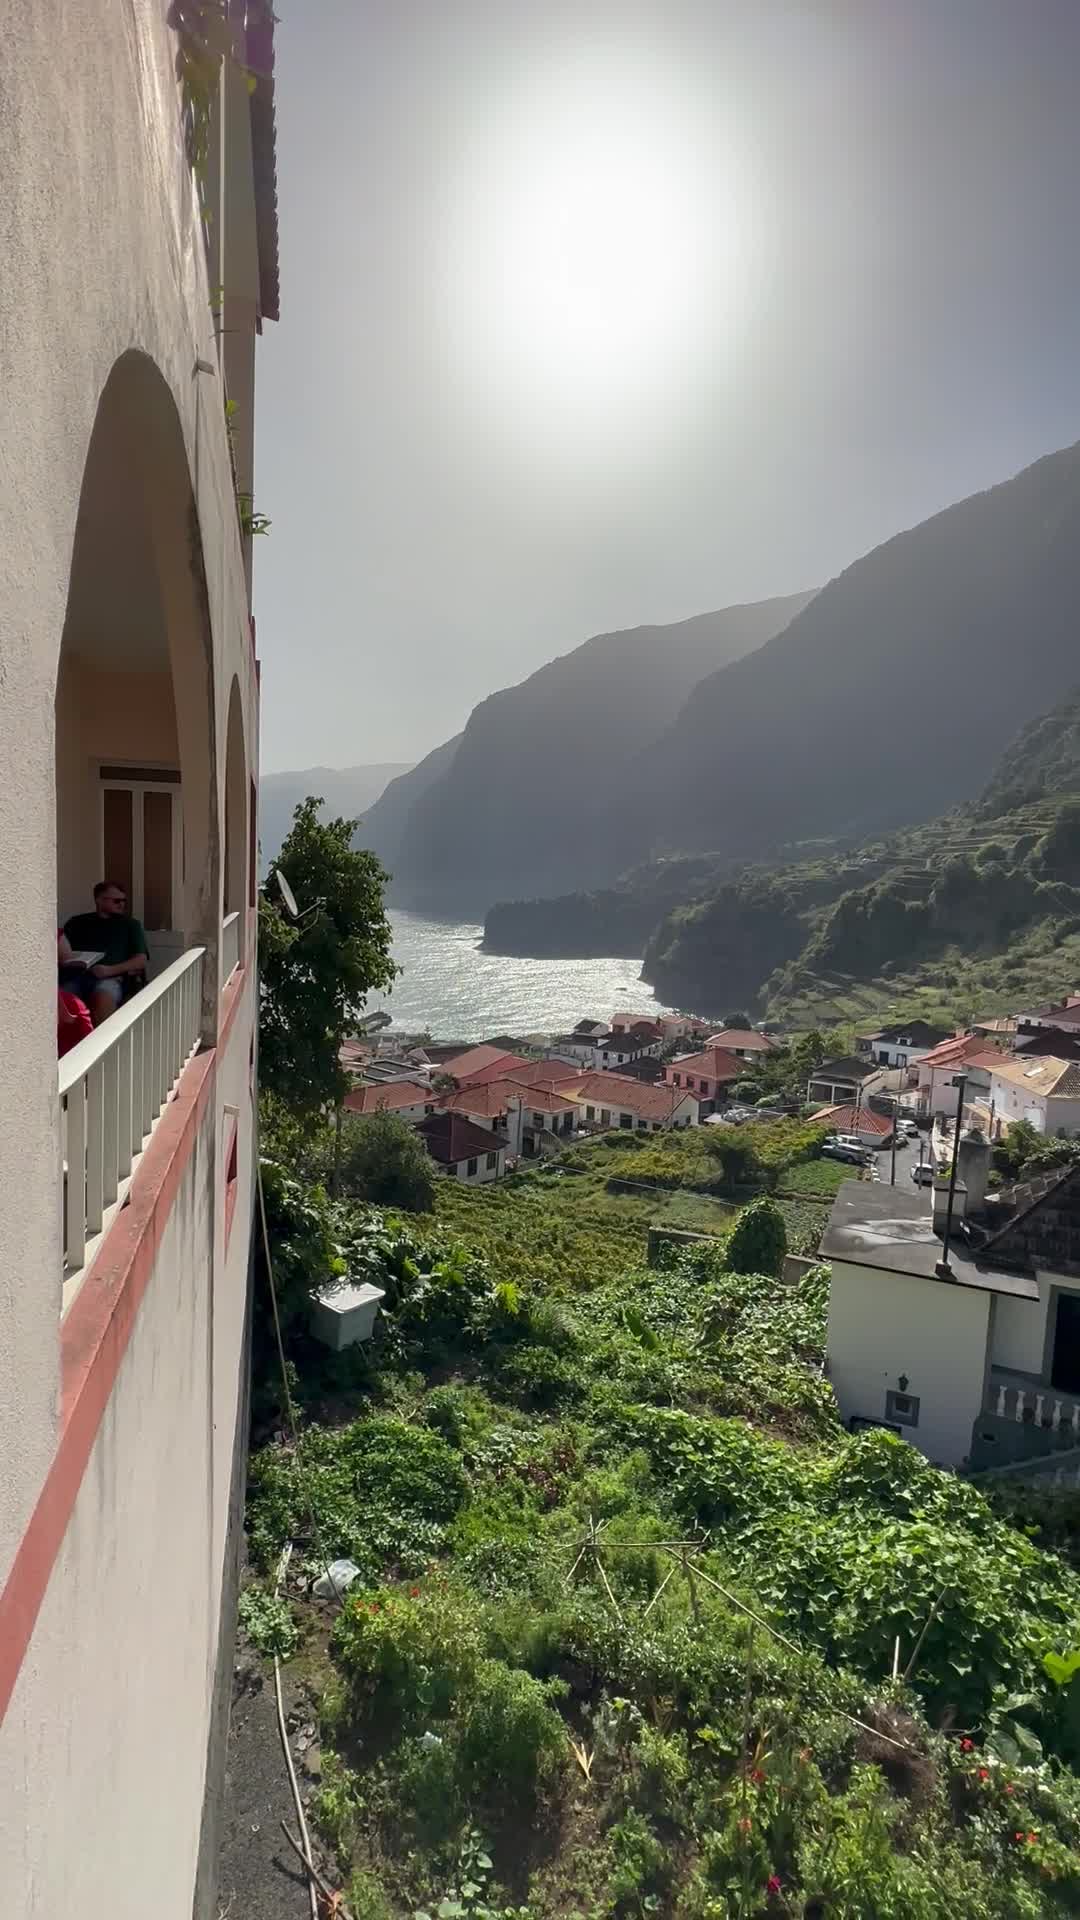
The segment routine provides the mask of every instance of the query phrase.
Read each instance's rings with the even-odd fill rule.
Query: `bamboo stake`
[[[641,1619],[645,1619],[661,1596],[678,1569],[674,1564],[665,1576],[663,1581],[650,1600]]]
[[[936,1617],[946,1594],[949,1589],[946,1585],[942,1589],[934,1603],[913,1648],[912,1653],[903,1674],[903,1679],[906,1683],[914,1668],[915,1663],[929,1629]]]

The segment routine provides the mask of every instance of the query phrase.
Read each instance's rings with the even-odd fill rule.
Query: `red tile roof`
[[[675,1071],[684,1076],[688,1071],[694,1078],[702,1077],[719,1081],[735,1080],[746,1074],[746,1064],[724,1048],[711,1045],[703,1051],[683,1057],[678,1057],[671,1061],[665,1071],[669,1078]]]
[[[549,1087],[538,1086],[522,1079],[508,1079],[495,1084],[508,1095],[519,1097],[523,1106],[550,1114],[577,1112],[575,1102]],[[609,1079],[613,1076],[605,1075]]]
[[[424,1139],[431,1157],[442,1165],[456,1165],[466,1160],[505,1148],[507,1143],[504,1136],[479,1127],[461,1114],[443,1111],[428,1118],[418,1124],[416,1131]]]
[[[620,1109],[632,1113],[638,1118],[662,1121],[670,1120],[674,1112],[684,1100],[696,1101],[695,1095],[665,1082],[648,1084],[615,1072],[596,1070],[581,1073],[575,1087],[566,1089],[580,1106],[583,1102],[605,1108],[617,1113]]]
[[[456,1112],[467,1116],[495,1119],[506,1114],[508,1103],[508,1094],[505,1084],[498,1082],[484,1082],[451,1092],[438,1093],[434,1097],[438,1109]]]
[[[434,1103],[435,1096],[429,1087],[413,1082],[395,1081],[386,1083],[355,1088],[346,1095],[343,1104],[347,1110],[364,1115],[379,1111],[393,1111],[403,1108]]]
[[[812,1115],[815,1124],[824,1124],[837,1133],[868,1133],[884,1138],[889,1136],[893,1129],[892,1119],[877,1113],[867,1106],[856,1107],[848,1104],[823,1108]]]
[[[770,1036],[752,1030],[725,1029],[709,1036],[707,1044],[710,1048],[716,1046],[728,1049],[740,1048],[764,1052],[775,1050],[780,1043]]]
[[[499,1047],[483,1044],[441,1061],[441,1070],[456,1080],[459,1085],[477,1084],[529,1066],[530,1062]]]
[[[550,1059],[543,1059],[539,1061],[530,1062],[528,1068],[528,1084],[535,1087],[554,1087],[578,1078],[581,1071],[581,1067],[562,1060]]]
[[[924,1068],[936,1070],[963,1065],[973,1065],[1000,1064],[1002,1060],[1009,1057],[1001,1050],[989,1045],[985,1037],[969,1034],[954,1036],[942,1042],[922,1057],[918,1064],[920,1077]]]

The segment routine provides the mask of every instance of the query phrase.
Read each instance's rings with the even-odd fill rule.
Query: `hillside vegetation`
[[[1060,986],[1063,950],[1080,934],[1080,803],[1068,797],[1046,800],[995,820],[960,814],[851,854],[781,870],[751,870],[704,901],[676,910],[662,921],[647,946],[642,970],[662,997],[716,1012],[743,999],[775,1016],[850,1019],[884,1006],[960,1017],[966,1012],[994,1010],[994,1001],[1040,990],[1042,956],[1058,955],[1047,990]]]
[[[379,1346],[340,1357],[334,1396],[293,1449],[273,1439],[251,1461],[249,1512],[251,1555],[268,1584],[247,1589],[243,1615],[262,1644],[302,1655],[320,1705],[321,1781],[314,1812],[357,1919],[638,1920],[666,1912],[689,1920],[818,1915],[820,1920],[1029,1920],[1075,1913],[1080,1899],[1079,1575],[996,1514],[981,1494],[886,1433],[844,1434],[823,1369],[829,1275],[816,1268],[795,1289],[741,1268],[750,1208],[718,1243],[645,1267],[641,1227],[607,1191],[607,1164],[673,1154],[686,1169],[705,1142],[608,1143],[574,1176],[533,1175],[495,1190],[443,1191],[433,1225],[367,1211],[337,1215],[273,1178],[273,1233],[285,1264],[334,1225],[340,1268],[386,1289],[386,1324]],[[303,1597],[309,1582],[336,1555],[351,1556],[359,1573],[339,1612]],[[299,1581],[275,1602],[270,1575],[289,1540]],[[576,1176],[590,1195],[573,1226],[561,1189]]]

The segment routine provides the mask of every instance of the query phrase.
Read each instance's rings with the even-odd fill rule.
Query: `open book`
[[[88,970],[103,961],[105,955],[101,952],[76,951],[71,954],[70,960],[61,963],[65,965],[75,965]]]

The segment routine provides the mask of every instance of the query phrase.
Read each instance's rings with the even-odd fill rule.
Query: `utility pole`
[[[891,1173],[890,1184],[895,1188],[896,1180],[896,1159],[900,1104],[899,1088],[894,1095],[893,1108],[893,1125],[891,1155]]]
[[[939,1278],[950,1278],[949,1252],[958,1161],[958,1152],[962,1122],[964,1094],[968,1075],[962,1073],[954,1078],[952,1083],[957,1090],[957,1104],[953,1146],[953,1155],[950,1173],[942,1258],[936,1265],[935,1272]]]

